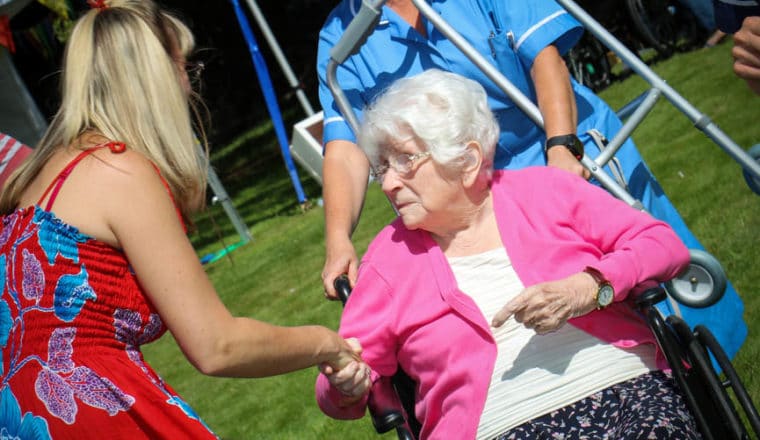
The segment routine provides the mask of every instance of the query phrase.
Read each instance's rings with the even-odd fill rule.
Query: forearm
[[[568,70],[563,60],[554,46],[548,46],[535,58],[531,73],[537,96],[537,104],[544,120],[545,130],[547,138],[554,136],[575,133],[577,125],[577,110]]]
[[[324,327],[315,325],[290,327],[278,326],[248,318],[233,318],[228,328],[220,329],[215,341],[209,347],[208,353],[198,362],[193,363],[204,374],[226,377],[262,377],[281,374],[314,366],[324,362],[333,363],[340,355],[342,348],[342,340],[332,331]]]
[[[628,291],[655,283],[666,281],[676,276],[685,268],[689,261],[689,251],[669,226],[659,222],[638,229],[617,249],[604,255],[596,267],[605,274],[615,287],[617,292],[620,296],[627,295]],[[638,227],[632,224],[632,229]]]
[[[341,141],[340,144],[329,143],[327,147],[323,165],[323,196],[325,211],[325,232],[328,243],[334,239],[344,239],[350,237],[361,213],[369,175],[369,164],[363,153],[352,143]]]
[[[676,233],[670,226],[647,213],[636,210],[620,200],[613,197],[597,186],[573,182],[570,193],[576,198],[574,208],[570,208],[570,212],[577,212],[574,220],[590,243],[595,243],[603,253],[598,263],[593,266],[601,271],[613,284],[618,294],[625,295],[631,289],[646,281],[665,281],[676,275],[688,264],[689,256],[688,250]]]

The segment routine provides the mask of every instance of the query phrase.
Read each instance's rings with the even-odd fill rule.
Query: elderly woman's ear
[[[480,174],[484,159],[481,145],[476,141],[469,141],[465,148],[466,150],[463,156],[463,163],[461,173],[464,186],[467,187],[474,185],[477,181]]]

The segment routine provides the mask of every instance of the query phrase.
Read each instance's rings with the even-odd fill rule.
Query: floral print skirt
[[[666,439],[688,440],[701,438],[694,420],[678,387],[670,374],[660,371],[654,371],[614,385],[607,388],[579,401],[522,424],[496,437],[496,440],[546,439],[559,440],[582,439],[653,439],[657,440]]]

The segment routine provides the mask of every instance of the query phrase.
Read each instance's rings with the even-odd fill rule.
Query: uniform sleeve
[[[514,7],[513,2],[493,1],[494,6],[505,25],[505,29],[513,34],[513,47],[524,64],[530,68],[539,52],[548,46],[554,44],[563,55],[578,42],[584,30],[580,23],[563,8],[553,0],[532,0],[521,2],[520,7]]]
[[[689,262],[689,251],[670,226],[647,213],[634,209],[624,202],[615,198],[603,189],[589,183],[577,176],[560,170],[549,170],[552,175],[552,188],[563,188],[563,191],[552,191],[556,199],[553,206],[563,206],[563,213],[583,239],[599,248],[602,253],[600,260],[592,265],[602,272],[615,288],[617,301],[623,300],[632,289],[669,280],[679,274]]]
[[[332,14],[323,26],[319,35],[317,59],[317,71],[319,83],[319,98],[324,114],[324,123],[323,145],[332,140],[345,140],[356,143],[356,137],[348,122],[340,112],[327,82],[326,73],[332,47],[338,42],[351,18],[338,16],[341,14]],[[366,103],[363,97],[364,86],[361,81],[359,76],[352,67],[352,60],[350,58],[336,68],[336,76],[339,86],[344,92],[357,118],[361,121],[361,113]]]
[[[394,324],[397,315],[389,284],[377,273],[371,265],[362,265],[357,282],[342,314],[339,334],[345,338],[353,337],[358,339],[362,347],[362,358],[372,369],[371,377],[374,384],[380,376],[390,377],[396,372],[398,361],[396,355],[397,339]],[[340,407],[341,393],[331,386],[326,376],[319,374],[316,384],[316,396],[320,409],[330,417],[341,419],[352,419],[361,418],[366,410],[366,398],[348,407]]]

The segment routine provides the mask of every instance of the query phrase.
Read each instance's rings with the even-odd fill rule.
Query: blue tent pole
[[[299,203],[305,203],[306,198],[299,179],[295,165],[290,154],[286,132],[281,113],[267,67],[244,12],[240,6],[238,0],[230,0],[233,5],[239,23],[250,52],[258,77],[262,92],[266,102],[280,146],[281,152],[298,197]]]

